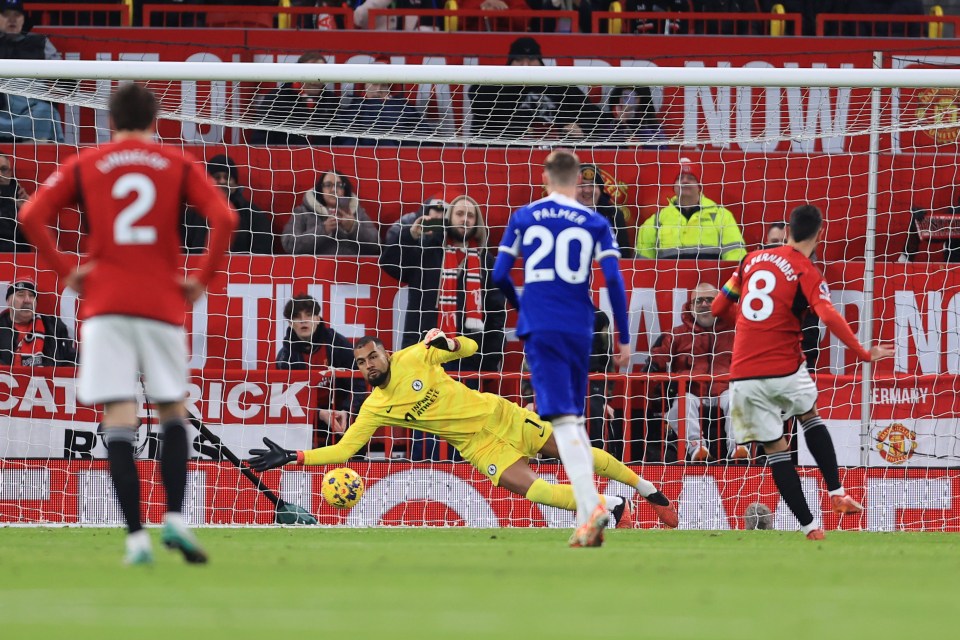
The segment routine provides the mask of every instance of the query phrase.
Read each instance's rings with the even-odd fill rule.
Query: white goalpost
[[[252,525],[281,521],[274,497],[315,514],[321,523],[351,525],[571,526],[573,515],[537,507],[490,485],[449,447],[388,424],[349,465],[366,479],[366,495],[351,511],[337,511],[319,497],[323,469],[292,467],[264,474],[266,494],[224,455],[216,440],[242,460],[267,437],[293,450],[335,443],[334,413],[354,413],[366,392],[347,362],[321,354],[292,335],[285,308],[294,296],[313,296],[323,323],[347,343],[374,333],[396,351],[441,310],[438,299],[443,230],[420,220],[463,204],[475,207],[484,230],[479,245],[493,256],[511,211],[543,195],[542,161],[552,148],[572,148],[583,162],[586,188],[614,225],[622,250],[634,351],[630,366],[615,372],[599,339],[588,397],[590,438],[655,482],[678,504],[682,528],[743,528],[745,510],[757,502],[771,507],[776,528],[797,528],[755,447],[745,459],[731,455],[719,392],[724,386],[730,331],[713,324],[695,353],[663,352],[664,338],[684,326],[696,334],[695,291],[720,289],[744,252],[757,248],[796,205],[810,202],[822,208],[827,226],[815,261],[830,285],[832,301],[864,343],[895,343],[897,357],[876,367],[861,364],[815,320],[805,325],[805,353],[820,390],[819,407],[835,443],[845,484],[867,507],[859,519],[822,515],[828,528],[960,530],[960,277],[950,261],[960,259],[960,222],[954,223],[960,68],[915,68],[877,52],[873,68],[655,67],[444,65],[262,63],[19,60],[0,69],[0,94],[20,97],[25,104],[50,103],[65,141],[0,140],[0,157],[9,157],[15,182],[30,195],[67,157],[110,138],[105,108],[112,88],[122,81],[145,82],[160,99],[159,139],[193,153],[213,177],[222,172],[226,196],[249,212],[224,270],[190,312],[191,409],[197,419],[188,503],[192,524]],[[0,523],[120,524],[97,431],[97,409],[76,404],[70,366],[24,366],[0,344]],[[526,403],[515,311],[484,288],[480,308],[483,357],[454,373],[470,385]],[[34,282],[38,313],[59,318],[75,341],[78,298],[24,244],[0,255],[0,283]],[[682,214],[708,216],[725,240],[672,245],[658,222],[684,172],[694,175],[705,203]],[[145,404],[138,452],[149,521],[163,512],[155,461],[158,427]],[[57,229],[62,250],[84,253],[83,211],[64,211]],[[800,437],[793,447],[810,506],[819,505],[820,478]],[[205,229],[185,211],[182,230],[188,269],[203,246]],[[294,368],[277,366],[284,346],[306,353]],[[559,465],[545,459],[534,466],[549,479],[564,479]],[[654,527],[656,517],[640,508],[637,523]],[[692,362],[706,354],[712,364],[691,372]],[[605,290],[594,301],[610,317]],[[351,219],[323,226],[341,210]]]

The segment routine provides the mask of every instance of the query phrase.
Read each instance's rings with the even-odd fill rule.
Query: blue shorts
[[[591,334],[580,335],[561,332],[537,331],[525,337],[525,351],[535,395],[537,412],[541,417],[549,418],[564,415],[584,416],[592,340]]]

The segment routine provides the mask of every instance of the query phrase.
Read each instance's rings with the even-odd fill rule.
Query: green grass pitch
[[[212,529],[198,531],[213,559],[208,566],[190,566],[158,545],[159,531],[152,530],[157,561],[150,567],[122,567],[123,533],[117,529],[62,529],[0,528],[0,637],[5,639],[160,638],[169,640],[303,637],[322,640],[461,638],[496,639],[570,638],[799,639],[955,638],[960,618],[960,536],[956,534],[907,534],[829,533],[826,542],[810,543],[800,533],[760,532],[611,531],[602,549],[568,549],[567,531],[543,529]]]

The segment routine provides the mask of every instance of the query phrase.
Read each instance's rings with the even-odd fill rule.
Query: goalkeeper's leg
[[[524,459],[520,459],[509,466],[500,476],[498,485],[535,503],[576,512],[577,506],[573,487],[568,484],[551,484],[538,477]],[[627,501],[618,496],[608,495],[599,495],[599,500],[602,506],[616,515],[627,505]]]
[[[597,475],[620,482],[634,488],[652,507],[663,524],[674,529],[678,523],[678,515],[667,497],[650,482],[640,476],[607,452],[597,448],[591,448],[593,467]],[[551,436],[540,450],[541,453],[550,457],[557,457],[557,448],[555,439]]]

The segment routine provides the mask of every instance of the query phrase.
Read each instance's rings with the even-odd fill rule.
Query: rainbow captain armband
[[[726,297],[734,302],[739,302],[741,292],[735,278],[731,278],[722,287],[721,291]]]

